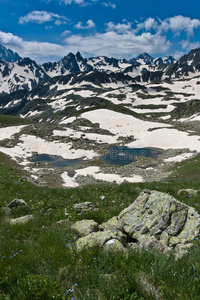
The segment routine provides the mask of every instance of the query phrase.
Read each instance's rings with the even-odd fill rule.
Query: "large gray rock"
[[[7,206],[7,207],[11,209],[15,208],[19,206],[27,206],[27,203],[22,199],[15,199],[11,201]]]
[[[93,220],[81,220],[83,221],[79,221],[72,225],[71,228],[76,231],[79,235],[83,237],[84,236],[86,236],[93,232],[97,232],[99,228],[98,229],[98,224]]]
[[[167,194],[156,191],[150,191],[144,190],[139,196],[135,201],[135,202],[121,212],[118,218],[124,231],[128,236],[144,246],[154,246],[161,251],[168,251],[170,248],[174,250],[174,253],[179,253],[179,258],[181,255],[181,251],[184,255],[188,248],[187,244],[188,244],[199,234],[200,222],[200,216],[195,210],[195,209],[184,204]],[[178,246],[180,243],[182,247]]]
[[[12,224],[12,225],[25,223],[34,218],[34,215],[25,215],[27,216],[23,216],[18,218],[12,219],[10,220],[10,224]]]
[[[79,239],[76,244],[77,249],[81,250],[85,247],[89,248],[98,245],[103,247],[106,249],[112,248],[122,250],[123,246],[125,246],[133,249],[150,248],[154,248],[166,254],[173,253],[176,258],[180,258],[184,255],[189,252],[193,245],[192,242],[199,233],[200,231],[200,217],[195,209],[184,204],[167,194],[155,191],[144,190],[132,204],[121,212],[118,217],[114,217],[99,226],[100,231],[91,233],[90,227],[94,221],[84,221],[86,225],[84,223],[78,222],[71,228],[78,229],[80,234],[86,236]],[[85,226],[85,228],[80,229]]]
[[[94,210],[97,210],[96,205],[91,202],[81,202],[83,203],[78,203],[73,206],[74,210],[78,213],[87,212]]]

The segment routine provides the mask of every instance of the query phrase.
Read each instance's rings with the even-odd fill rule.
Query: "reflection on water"
[[[109,152],[101,157],[101,160],[105,162],[106,164],[111,165],[127,165],[132,163],[136,161],[138,157],[157,158],[159,154],[163,153],[162,152],[156,149],[144,148],[137,148],[117,147],[111,147],[109,150]]]
[[[100,157],[100,159],[108,165],[127,165],[132,163],[136,161],[138,157],[157,158],[159,154],[163,153],[162,152],[156,149],[144,148],[137,148],[117,147],[111,147],[106,154]],[[84,157],[83,157],[79,159],[64,159],[63,157],[54,155],[42,154],[43,155],[38,155],[33,157],[33,162],[47,162],[51,164],[51,166],[57,168],[70,166],[78,164],[82,162]],[[73,177],[75,175],[73,174],[69,174]]]
[[[64,159],[63,157],[54,155],[42,154],[43,155],[38,155],[34,157],[33,158],[33,162],[47,162],[51,164],[51,166],[56,168],[60,167],[64,167],[68,166],[75,165],[83,161],[83,158],[77,159]]]

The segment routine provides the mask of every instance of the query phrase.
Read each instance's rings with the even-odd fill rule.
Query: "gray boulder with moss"
[[[84,237],[80,238],[77,242],[77,248],[80,250],[86,247],[92,247],[98,245],[103,247],[112,249],[112,244],[117,244],[115,248],[120,247],[118,242],[115,242],[115,240],[119,241],[123,246],[134,249],[149,248],[154,248],[166,254],[173,253],[176,258],[180,258],[184,255],[188,253],[193,246],[193,240],[199,235],[200,229],[200,216],[194,208],[182,203],[166,193],[155,191],[144,190],[131,205],[121,212],[118,217],[114,217],[98,226],[100,231],[91,233]]]
[[[83,221],[79,221],[72,225],[71,228],[76,231],[79,235],[83,237],[84,236],[86,236],[93,232],[97,232],[99,229],[98,224],[93,220],[81,220]]]
[[[26,202],[22,199],[15,199],[11,201],[11,202],[6,206],[11,209],[21,206],[28,206]]]
[[[195,238],[199,234],[200,222],[200,217],[194,208],[188,206],[175,199],[175,198],[167,194],[156,191],[150,191],[144,190],[139,196],[135,201],[135,202],[121,212],[118,218],[126,234],[132,239],[143,245],[155,247],[161,251],[164,252],[171,250],[180,257],[188,251],[192,247],[187,247]]]
[[[115,239],[121,242],[122,244],[126,242],[126,235],[119,231],[100,231],[98,232],[94,232],[86,236],[81,238],[76,242],[76,246],[78,250],[81,250],[86,247],[86,248],[90,248],[95,246],[99,246],[103,247],[108,241]]]
[[[18,218],[12,219],[10,220],[10,224],[14,225],[17,224],[22,224],[27,222],[32,219],[34,219],[34,215],[25,215],[27,216],[23,216]]]

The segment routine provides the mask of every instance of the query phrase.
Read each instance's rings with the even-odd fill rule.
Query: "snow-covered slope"
[[[48,75],[44,72],[42,68],[38,66],[35,62],[28,58],[23,58],[25,59],[20,59],[19,61],[12,63],[6,62],[2,60],[0,60],[0,94],[3,93],[11,93],[18,90],[23,89],[30,90],[34,88],[39,83],[48,79]]]

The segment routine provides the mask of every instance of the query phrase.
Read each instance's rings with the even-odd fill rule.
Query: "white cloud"
[[[14,51],[18,52],[18,54],[22,57],[30,57],[30,58],[35,60],[40,63],[43,62],[47,61],[52,57],[58,57],[59,52],[59,56],[66,55],[65,48],[63,46],[56,44],[44,42],[30,41],[25,41],[21,38],[11,33],[7,33],[0,31],[0,44],[4,45],[5,47],[10,48]]]
[[[143,33],[140,35],[136,35],[132,32],[127,32],[123,34],[119,34],[112,31],[104,33],[96,33],[93,35],[88,36],[76,35],[72,35],[65,39],[66,44],[68,48],[70,48],[72,52],[80,51],[87,56],[92,56],[103,55],[112,56],[120,58],[125,57],[133,57],[144,51],[151,53],[164,53],[168,50],[170,46],[170,42],[166,41],[166,37],[158,35],[159,34],[153,35],[150,33]]]
[[[60,0],[60,3],[62,3],[66,5],[76,4],[82,6],[90,5],[95,3],[99,1],[100,3],[106,7],[110,7],[114,9],[116,8],[116,4],[115,4],[111,1],[106,1],[102,3],[101,2],[100,0]]]
[[[80,6],[87,5],[87,2],[84,0],[60,0],[60,3],[64,3],[65,5],[69,5],[74,3],[75,4],[82,5]]]
[[[184,52],[182,51],[176,51],[172,56],[177,60],[184,55]]]
[[[195,29],[199,27],[200,27],[200,19],[192,19],[189,17],[185,17],[180,15],[178,16],[174,16],[163,20],[159,19],[149,18],[142,22],[138,22],[136,32],[140,31],[141,30],[151,31],[153,29],[160,33],[162,33],[166,32],[170,30],[176,35],[179,35],[182,31],[186,32],[188,36],[192,36]]]
[[[110,2],[103,2],[102,5],[104,5],[106,7],[110,7],[114,9],[116,8],[116,4],[113,3],[109,1]]]
[[[47,61],[58,60],[70,52],[74,52],[80,51],[85,56],[96,56],[101,55],[112,56],[118,58],[132,58],[145,51],[152,54],[157,53],[167,53],[170,45],[166,38],[157,34],[153,35],[150,33],[143,33],[140,35],[136,35],[132,32],[128,32],[121,34],[112,31],[104,33],[96,33],[90,36],[76,35],[72,35],[65,38],[65,45],[61,45],[52,43],[33,41],[26,41],[19,37],[11,33],[7,33],[0,31],[0,44],[3,44],[5,47],[10,48],[14,51],[18,52],[21,57],[29,57],[35,60],[39,63],[42,63]]]
[[[124,33],[131,30],[131,23],[121,23],[115,24],[112,22],[110,22],[106,24],[107,28],[106,26],[106,31],[114,31],[120,33]]]
[[[61,36],[65,36],[71,34],[71,31],[69,30],[65,30],[61,35]]]
[[[138,31],[142,29],[146,29],[144,30],[149,31],[152,29],[156,29],[158,28],[158,24],[156,20],[153,18],[150,17],[148,18],[143,22],[137,24],[137,28],[136,31]]]
[[[25,24],[30,22],[35,23],[41,24],[44,23],[49,22],[53,22],[57,25],[62,25],[60,24],[67,23],[65,22],[69,20],[64,16],[61,16],[57,14],[51,13],[53,12],[41,11],[36,11],[36,10],[29,13],[25,16],[19,18],[19,24]]]
[[[198,19],[193,19],[179,15],[180,16],[176,16],[166,19],[161,23],[160,30],[168,31],[169,29],[173,31],[175,34],[179,34],[183,31],[185,31],[188,35],[189,36],[193,35],[193,33],[194,29],[200,27],[200,20]]]
[[[183,40],[179,43],[182,45],[182,49],[189,51],[193,49],[198,48],[200,47],[200,42],[191,42],[188,40]]]
[[[82,23],[83,22],[78,22],[74,27],[78,29],[88,29],[96,27],[95,26],[95,22],[94,24],[93,20],[89,19],[86,23],[87,25],[84,26]]]

